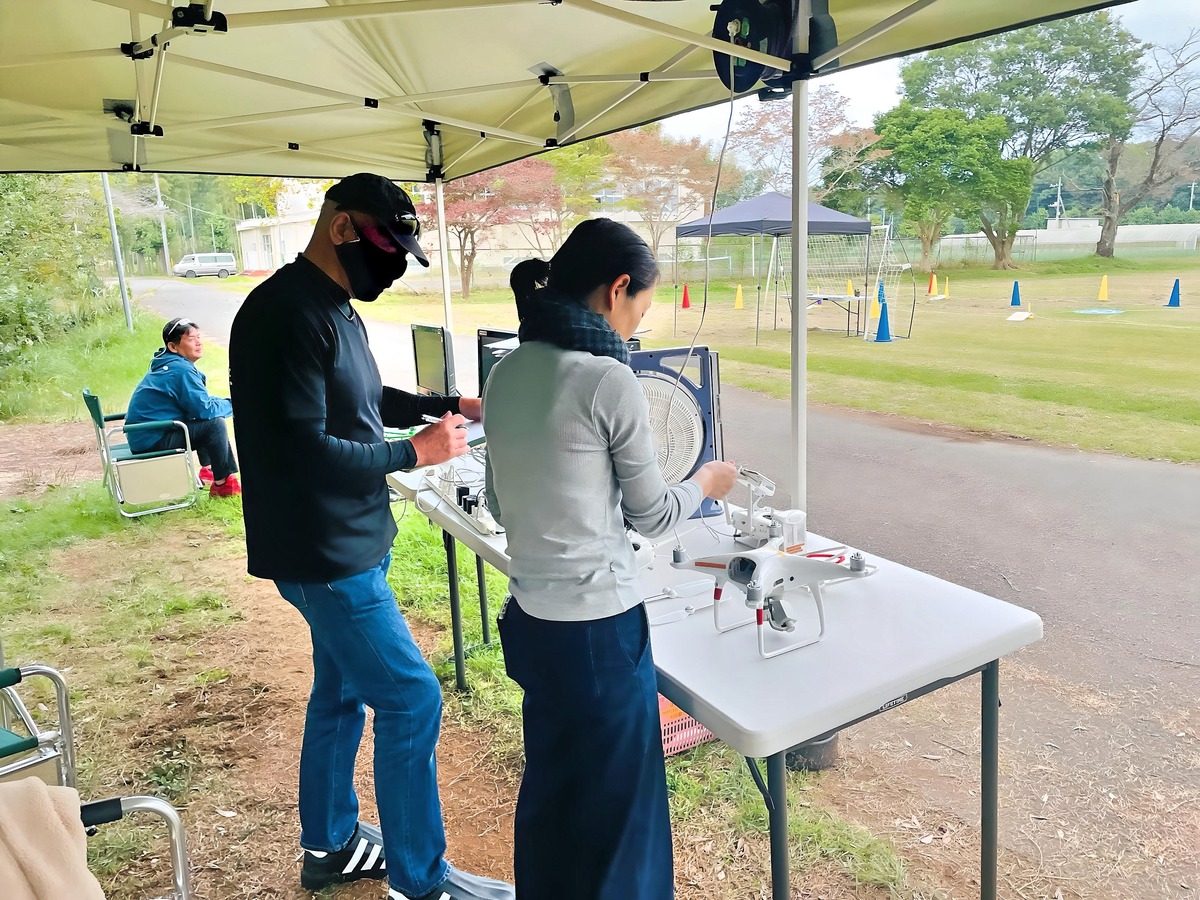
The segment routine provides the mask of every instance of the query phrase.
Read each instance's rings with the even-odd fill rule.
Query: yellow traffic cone
[[[1102,275],[1097,300],[1100,301],[1109,301],[1108,284],[1108,275]]]
[[[737,285],[734,306],[734,310],[740,310],[744,308],[743,297],[743,290],[741,284]]]
[[[853,283],[852,279],[848,278],[846,285],[846,296],[851,297],[855,296]]]
[[[944,284],[943,295],[946,299],[950,299],[950,283],[949,278],[947,275],[944,280]]]

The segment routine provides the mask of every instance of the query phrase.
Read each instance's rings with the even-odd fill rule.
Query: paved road
[[[1163,687],[1200,697],[1200,648],[1200,468],[1049,448],[1023,442],[986,440],[876,415],[816,407],[810,411],[809,513],[812,529],[1038,612],[1045,621],[1047,639],[1024,653],[1023,659],[1074,683],[1104,689]],[[790,423],[786,403],[726,385],[722,393],[726,454],[769,473],[785,472]],[[197,319],[210,339],[224,345],[241,297],[214,284],[143,279],[134,283],[143,305],[165,316],[186,315]],[[371,341],[387,384],[412,386],[411,340],[406,326],[370,322]],[[455,342],[460,388],[470,393],[475,381],[474,341],[464,335]],[[787,504],[790,485],[781,484],[778,499]]]

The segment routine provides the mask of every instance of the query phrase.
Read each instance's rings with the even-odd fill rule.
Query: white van
[[[198,253],[185,255],[173,268],[174,275],[191,278],[203,275],[215,275],[220,278],[224,278],[236,272],[236,261],[233,253]]]

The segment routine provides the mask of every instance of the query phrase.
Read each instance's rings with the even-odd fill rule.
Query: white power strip
[[[422,490],[430,490],[448,505],[465,521],[478,532],[485,535],[495,535],[504,533],[504,529],[500,527],[490,512],[478,505],[469,513],[458,504],[457,489],[460,485],[456,470],[451,463],[447,465],[426,469],[423,474]]]

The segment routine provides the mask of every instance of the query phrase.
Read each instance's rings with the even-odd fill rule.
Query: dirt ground
[[[1008,900],[1197,900],[1200,896],[1200,713],[1165,681],[1160,692],[1107,692],[1064,682],[1016,657],[1002,666],[1000,896]],[[185,811],[193,876],[198,900],[308,898],[298,884],[296,786],[299,744],[311,671],[306,626],[267,583],[247,578],[241,553],[177,553],[179,579],[199,579],[238,612],[234,623],[204,635],[185,649],[193,670],[228,671],[218,682],[160,677],[134,736],[135,749],[162,751],[184,742],[214,775],[214,790],[190,801]],[[840,764],[813,789],[812,802],[893,842],[909,871],[908,899],[978,897],[978,679],[970,679],[842,733]],[[518,777],[511,762],[493,754],[491,735],[448,713],[437,754],[450,859],[469,870],[511,878],[512,818]],[[677,891],[681,900],[767,897],[767,844],[762,836],[717,833],[700,821],[676,824]],[[49,484],[96,478],[99,473],[91,430],[84,425],[0,426],[0,496],[35,495]],[[858,885],[833,862],[793,875],[793,899],[836,900],[889,897],[886,891]],[[62,553],[56,568],[81,586],[112,576],[111,547],[99,540]],[[1129,723],[1149,716],[1161,726],[1156,744],[1134,746],[1125,738]],[[369,774],[370,727],[359,760],[363,819],[375,819]],[[378,884],[365,883],[327,895],[348,900],[382,897]],[[418,625],[413,631],[427,653],[442,639],[438,629]],[[181,552],[198,539],[183,531],[168,538]],[[142,859],[129,871],[162,872],[157,859]]]

